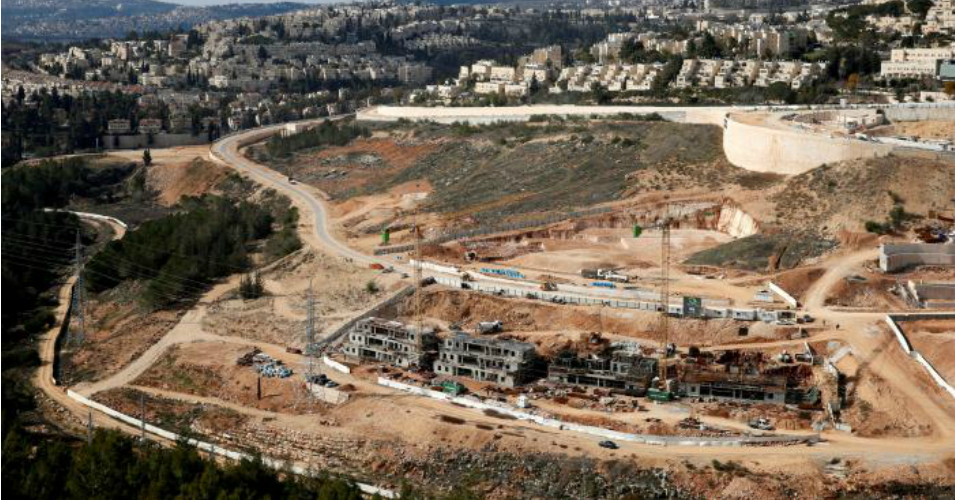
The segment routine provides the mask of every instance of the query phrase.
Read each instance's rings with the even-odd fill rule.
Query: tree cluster
[[[370,132],[367,128],[348,124],[339,125],[331,121],[324,121],[318,126],[303,132],[286,137],[274,136],[266,142],[267,150],[270,156],[280,158],[286,158],[296,151],[323,146],[343,146],[358,137],[370,137]]]
[[[111,242],[91,260],[87,267],[87,282],[91,292],[101,292],[112,288],[126,280],[144,280],[147,284],[143,299],[148,305],[163,306],[196,297],[215,279],[248,269],[250,262],[247,254],[249,245],[270,235],[272,230],[273,217],[267,209],[245,201],[237,203],[221,197],[208,196],[183,202],[184,211],[163,218],[147,222],[127,233],[123,239]]]
[[[356,485],[350,481],[324,476],[312,478],[281,474],[268,468],[259,459],[243,460],[234,464],[218,464],[212,459],[202,457],[195,448],[180,444],[172,448],[140,444],[116,431],[96,431],[90,444],[59,438],[39,440],[17,428],[4,432],[3,454],[4,458],[3,475],[5,490],[15,498],[56,499],[91,499],[172,498],[214,499],[265,498],[339,500],[358,500],[363,497]]]

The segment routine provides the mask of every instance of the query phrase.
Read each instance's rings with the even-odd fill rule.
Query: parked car
[[[605,440],[598,443],[599,446],[604,448],[611,449],[617,449],[620,447],[614,442],[609,440]]]

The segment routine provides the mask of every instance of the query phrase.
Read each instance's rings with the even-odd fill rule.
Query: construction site
[[[952,387],[955,170],[949,164],[906,166],[903,158],[856,160],[792,176],[753,172],[732,166],[718,150],[718,126],[595,120],[592,123],[506,124],[462,129],[431,124],[371,125],[371,136],[297,153],[291,159],[263,159],[260,134],[225,139],[198,161],[233,169],[243,178],[243,198],[269,201],[281,195],[298,211],[302,248],[261,266],[256,275],[264,292],[253,299],[238,293],[242,276],[228,276],[184,311],[153,310],[133,320],[133,308],[93,298],[86,343],[75,351],[71,401],[89,402],[180,435],[198,435],[213,448],[264,454],[303,469],[351,473],[362,481],[396,491],[403,480],[451,492],[456,481],[480,485],[482,493],[498,499],[524,495],[525,474],[605,482],[596,496],[614,496],[611,476],[634,486],[628,492],[647,496],[666,491],[653,475],[665,470],[667,484],[695,496],[728,496],[758,476],[767,492],[752,497],[826,496],[852,485],[903,483],[913,476],[955,486],[955,390]],[[911,175],[908,169],[925,167],[925,181],[948,187],[938,192],[914,185],[889,191],[865,182],[867,174]],[[890,209],[901,205],[900,223],[881,235],[865,231],[868,216],[891,223]],[[841,195],[830,182],[848,183],[844,171],[867,168],[857,179],[867,185]],[[475,462],[501,470],[493,484],[467,474]],[[190,178],[199,174],[159,156],[159,167]],[[122,336],[110,334],[118,324],[150,326]],[[529,496],[548,497],[546,481],[532,484]],[[156,181],[157,189],[171,200],[179,195]],[[208,181],[209,188],[222,190],[223,174]],[[557,158],[564,169],[532,163]],[[588,168],[602,172],[587,185]]]

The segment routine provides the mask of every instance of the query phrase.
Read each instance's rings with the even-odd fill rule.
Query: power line
[[[214,260],[201,259],[194,255],[190,255],[172,250],[166,250],[166,253],[197,261],[204,264],[209,263],[215,263],[223,266],[241,271],[247,271],[247,268],[220,261]],[[139,243],[135,243],[124,238],[118,241],[123,245],[127,245],[137,248],[142,248],[151,250],[155,250],[155,246]],[[28,224],[32,224],[70,229],[76,229],[78,226],[68,226],[52,224],[38,223],[30,221],[22,221]],[[2,218],[2,220],[11,220],[15,221],[18,219]]]
[[[203,290],[208,287],[209,283],[178,275],[172,274],[167,272],[164,276],[176,280],[180,280],[186,284],[190,283],[194,284],[193,288],[199,289]],[[131,260],[111,254],[109,259],[131,266],[154,272],[158,275],[161,270],[152,267],[137,263]],[[49,245],[33,243],[27,243],[25,241],[14,241],[10,243],[30,246],[33,248],[41,248],[45,247],[49,249],[60,249]]]
[[[153,280],[165,285],[186,287],[192,291],[199,292],[205,292],[211,284],[204,284],[198,281],[170,274],[162,274],[154,268],[117,258],[116,260],[125,262],[129,265],[153,272],[156,276],[143,276],[143,279]],[[45,249],[40,245],[33,245],[31,252],[40,252],[51,261],[58,262],[54,259],[60,258],[64,258],[62,265],[70,261],[64,256],[56,255],[49,248]],[[86,270],[96,275],[110,279],[124,279],[120,276],[112,276],[94,271]],[[22,244],[14,242],[14,246]]]

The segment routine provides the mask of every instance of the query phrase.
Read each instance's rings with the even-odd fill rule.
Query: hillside
[[[496,221],[533,213],[571,210],[666,191],[696,190],[707,193],[728,187],[744,191],[774,180],[775,176],[757,176],[729,164],[722,152],[722,132],[717,126],[680,124],[660,121],[618,120],[586,122],[558,122],[480,126],[419,124],[380,125],[369,138],[359,138],[343,146],[333,146],[303,150],[288,158],[271,158],[263,147],[254,150],[251,155],[288,175],[321,188],[337,202],[383,194],[421,180],[431,194],[422,209],[453,219],[465,217],[478,221]]]
[[[216,5],[205,7],[190,7],[152,0],[2,0],[2,31],[4,40],[24,40],[63,41],[124,36],[131,31],[137,32],[170,30],[190,27],[207,21],[278,14],[307,7],[305,4],[290,2]]]
[[[774,190],[769,199],[774,204],[776,221],[782,226],[821,230],[832,233],[841,229],[863,231],[865,221],[884,221],[894,206],[901,205],[906,212],[926,216],[930,210],[950,209],[955,193],[955,162],[915,157],[888,156],[883,158],[850,161],[824,166],[791,178]]]

